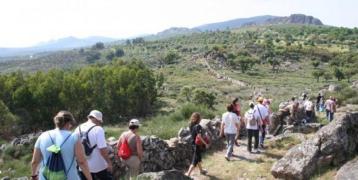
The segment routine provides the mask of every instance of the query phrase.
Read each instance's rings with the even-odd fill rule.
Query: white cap
[[[103,122],[102,116],[103,118],[103,116],[101,112],[97,110],[92,110],[88,116],[86,117],[90,118],[88,117],[92,117],[98,120],[99,121]]]
[[[140,126],[141,125],[138,119],[131,119],[129,123],[129,126],[134,126],[132,125],[136,126]]]

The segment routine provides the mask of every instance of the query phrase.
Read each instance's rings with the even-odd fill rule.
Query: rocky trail
[[[268,170],[270,168],[269,164],[277,159],[270,157],[266,154],[266,150],[260,149],[260,153],[251,153],[247,151],[247,139],[241,139],[239,147],[235,146],[234,149],[233,157],[228,161],[224,158],[226,153],[226,148],[213,152],[208,152],[204,154],[203,163],[203,168],[209,171],[207,175],[201,175],[196,168],[191,176],[195,180],[230,179],[273,179]],[[266,173],[264,172],[266,169]]]

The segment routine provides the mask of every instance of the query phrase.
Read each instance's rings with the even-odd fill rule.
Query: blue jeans
[[[226,135],[227,144],[227,148],[226,157],[231,157],[233,152],[233,148],[234,146],[236,134],[227,134],[226,132],[225,137]]]
[[[334,117],[334,113],[328,110],[326,110],[326,117],[329,122],[331,122],[332,121]]]
[[[263,145],[264,143],[266,132],[266,125],[263,125],[261,126],[262,128],[260,139],[260,145]]]

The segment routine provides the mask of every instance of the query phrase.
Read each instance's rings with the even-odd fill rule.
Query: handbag
[[[203,142],[201,140],[198,135],[197,135],[195,139],[195,144],[199,146],[204,146]],[[204,140],[206,144],[209,144],[210,140],[209,140],[208,136],[204,135],[202,135],[202,139]]]

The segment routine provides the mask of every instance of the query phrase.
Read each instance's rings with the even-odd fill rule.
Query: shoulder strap
[[[88,136],[89,132],[95,127],[98,125],[95,125],[93,126],[87,130],[86,134],[86,138],[89,139]]]
[[[257,107],[261,120],[263,120],[259,107],[258,105]]]
[[[61,144],[60,147],[60,149],[63,145],[69,138],[72,134],[73,133],[70,133]],[[50,132],[48,132],[48,134],[53,145],[54,144],[56,143],[54,141],[50,134]]]

